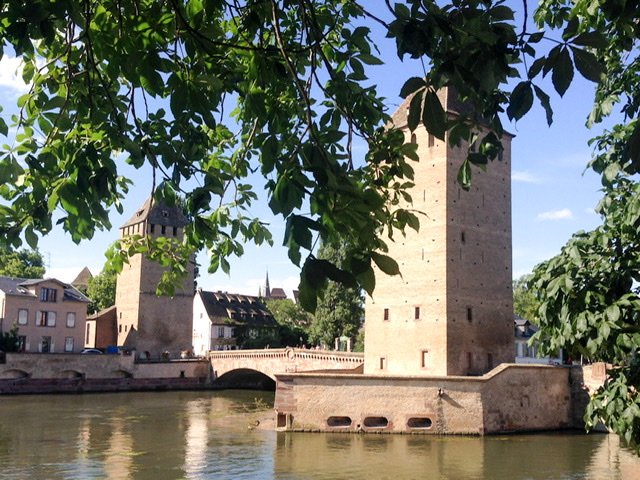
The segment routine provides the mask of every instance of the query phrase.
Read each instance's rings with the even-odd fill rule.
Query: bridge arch
[[[275,376],[280,373],[312,371],[333,371],[354,372],[362,367],[364,358],[362,353],[315,350],[291,348],[283,349],[238,350],[228,351],[210,351],[208,355],[213,374],[214,383],[222,387],[227,384],[232,385],[231,380],[239,380],[243,377],[250,377],[259,373],[275,382]],[[233,372],[237,372],[230,377],[225,376]],[[248,372],[257,372],[252,374]]]
[[[214,385],[223,388],[227,388],[250,389],[275,391],[276,382],[274,377],[258,370],[247,368],[236,368],[225,373],[214,380]]]

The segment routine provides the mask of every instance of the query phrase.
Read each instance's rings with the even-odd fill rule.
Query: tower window
[[[419,320],[420,318],[420,308],[421,307],[418,306],[414,307],[414,318],[415,320]]]
[[[461,234],[461,242],[463,245],[466,241],[466,236],[464,231],[462,231]]]
[[[389,309],[387,308],[385,308],[383,312],[383,319],[384,321],[388,321],[389,319]]]
[[[386,358],[384,357],[380,357],[379,360],[379,369],[381,370],[385,370],[386,368]]]
[[[417,142],[417,138],[415,133],[412,133],[411,136],[411,143],[416,144]]]
[[[428,147],[433,147],[435,143],[435,139],[433,135],[429,133],[428,138]]]
[[[429,351],[427,350],[422,350],[421,353],[421,368],[428,368],[428,355]]]
[[[473,319],[473,312],[471,307],[467,307],[467,319],[470,323]]]
[[[166,226],[164,225],[162,225],[161,230],[161,234],[165,234],[166,232]]]

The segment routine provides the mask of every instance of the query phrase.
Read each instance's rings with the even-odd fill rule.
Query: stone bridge
[[[250,379],[253,374],[254,382],[249,381],[248,386],[265,387],[264,382],[260,382],[255,375],[257,371],[262,378],[267,377],[271,380],[266,386],[275,386],[275,374],[308,371],[320,371],[333,370],[352,371],[362,367],[364,360],[363,353],[346,352],[291,348],[279,349],[244,350],[226,351],[211,351],[208,356],[212,366],[214,381],[221,386],[234,386],[240,378]]]

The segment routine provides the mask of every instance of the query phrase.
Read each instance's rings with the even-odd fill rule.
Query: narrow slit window
[[[471,307],[467,307],[467,319],[470,323],[473,319],[473,311]]]
[[[420,308],[421,307],[418,306],[414,307],[414,318],[415,320],[419,320],[420,318]]]
[[[385,308],[383,312],[383,320],[385,321],[389,321],[389,309],[387,308]]]
[[[429,363],[428,360],[428,356],[429,352],[428,350],[424,350],[422,351],[421,352],[421,368],[428,368]]]

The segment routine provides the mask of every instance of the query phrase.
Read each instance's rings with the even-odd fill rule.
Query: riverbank
[[[0,394],[6,395],[11,394],[79,393],[100,392],[179,390],[200,390],[213,388],[211,380],[211,365],[207,359],[190,359],[153,362],[148,361],[140,362],[130,355],[31,354],[27,353],[7,353],[0,367]]]

